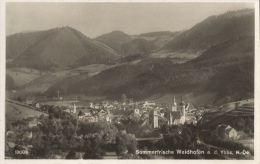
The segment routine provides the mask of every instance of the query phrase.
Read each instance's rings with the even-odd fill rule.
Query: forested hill
[[[109,61],[113,61],[120,57],[118,54],[110,48],[102,45],[87,37],[80,32],[70,27],[63,27],[61,28],[57,28],[45,31],[46,32],[37,32],[33,35],[34,34],[28,34],[22,37],[24,39],[21,39],[19,35],[10,36],[11,38],[7,37],[7,49],[17,48],[18,46],[17,51],[13,51],[7,50],[8,54],[7,58],[12,58],[12,61],[8,62],[7,65],[9,67],[21,67],[32,68],[40,70],[50,70],[57,67],[57,68],[75,66],[79,66],[98,63],[108,63]],[[26,37],[32,38],[28,44],[21,44],[16,40],[21,40],[27,41]]]
[[[228,96],[235,100],[253,96],[254,86],[254,37],[240,37],[231,41],[212,47],[199,58],[184,64],[172,64],[170,59],[147,59],[134,65],[130,65],[130,64],[118,66],[104,71],[95,76],[69,85],[68,94],[84,93],[86,95],[105,95],[112,99],[117,99],[123,92],[130,98],[138,100],[148,97],[156,93],[185,93],[194,92],[199,94],[205,92],[217,92],[218,94],[216,101],[226,96]],[[61,85],[55,85],[49,89],[48,93],[53,95]]]
[[[117,31],[112,31],[111,33],[105,34],[97,37],[95,40],[99,41],[109,46],[115,50],[124,57],[126,57],[126,60],[130,59],[128,58],[132,58],[143,57],[149,55],[152,51],[156,49],[157,47],[152,41],[137,37],[136,38],[124,33],[125,32]]]
[[[101,42],[122,53],[121,46],[124,44],[133,40],[131,36],[121,31],[113,31],[110,33],[104,34],[100,36],[99,36],[96,38],[95,39]]]
[[[12,59],[18,56],[37,41],[39,40],[50,31],[39,31],[35,32],[19,33],[11,35],[6,38],[6,56],[7,60],[10,59]]]
[[[182,33],[169,42],[162,48],[163,50],[172,51],[185,50],[189,49],[194,50],[205,50],[213,46],[237,37],[238,36],[254,36],[254,9],[244,9],[246,10],[231,11],[221,15],[215,16],[211,16],[196,25],[190,29]]]

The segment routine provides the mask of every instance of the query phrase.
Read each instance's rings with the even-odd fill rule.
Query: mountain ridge
[[[53,67],[66,67],[76,65],[84,65],[96,63],[105,63],[109,61],[113,61],[117,59],[119,55],[112,51],[107,49],[103,46],[101,46],[90,39],[80,32],[70,27],[65,27],[61,28],[57,28],[48,30],[46,34],[36,41],[29,47],[13,60],[9,64],[9,65],[18,67],[21,66],[32,68],[47,70]]]
[[[200,49],[205,50],[212,46],[228,40],[231,38],[239,36],[254,36],[254,9],[244,9],[246,10],[241,10],[229,12],[216,16],[211,16],[207,18],[201,22],[195,25],[190,29],[182,33],[166,44],[161,50],[175,51],[185,49]]]

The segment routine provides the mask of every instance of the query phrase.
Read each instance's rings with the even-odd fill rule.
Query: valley
[[[131,34],[115,29],[110,32],[100,33],[100,29],[103,25],[92,27],[83,27],[92,32],[99,31],[99,35],[91,38],[74,27],[64,26],[38,31],[21,32],[6,36],[6,99],[5,103],[6,137],[5,157],[19,159],[153,159],[161,158],[166,159],[254,159],[254,151],[255,87],[254,82],[255,74],[255,35],[254,8],[230,11],[217,15],[209,15],[186,30],[156,31],[149,30],[145,33]],[[136,152],[160,152],[169,154],[139,154]],[[22,150],[28,151],[27,155],[13,153]],[[242,150],[247,152],[247,156],[235,153]],[[136,26],[134,23],[128,30]],[[109,14],[103,17],[109,19]]]

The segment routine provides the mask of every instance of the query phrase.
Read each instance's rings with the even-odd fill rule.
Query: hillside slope
[[[224,14],[217,16],[211,16],[196,25],[190,29],[184,32],[177,36],[171,41],[166,44],[161,50],[169,51],[190,50],[190,49],[195,50],[205,50],[211,47],[211,46],[219,44],[226,41],[237,37],[238,36],[254,36],[254,10],[250,9],[228,12]]]
[[[30,116],[34,116],[39,117],[40,115],[44,115],[47,116],[48,114],[38,111],[32,109],[28,107],[20,105],[20,104],[18,101],[16,105],[16,103],[7,102],[5,103],[6,107],[5,118],[6,124],[7,126],[15,120],[20,120],[18,119],[26,118]],[[14,100],[13,102],[15,102]]]
[[[49,30],[47,35],[37,41],[29,47],[20,55],[8,64],[8,66],[17,67],[21,67],[34,68],[40,70],[50,70],[56,67],[56,68],[74,66],[79,66],[96,63],[106,63],[110,61],[116,60],[119,56],[114,52],[104,46],[93,41],[78,31],[72,28],[68,27],[58,28]]]
[[[149,55],[152,51],[156,49],[156,45],[155,45],[151,42],[144,39],[135,39],[131,41],[122,45],[121,49],[124,51],[124,55],[126,56],[133,55],[138,55],[145,56]]]
[[[155,45],[157,46],[157,47],[156,51],[157,50],[161,48],[166,44],[173,39],[182,32],[177,32],[163,31],[159,31],[157,32],[153,32],[145,33],[138,35],[134,36],[134,38],[144,39],[151,42]]]
[[[150,61],[145,60],[134,65],[123,65],[112,68],[102,72],[88,79],[71,84],[68,88],[70,88],[68,92],[72,94],[79,93],[94,95],[105,95],[112,99],[115,98],[119,98],[122,93],[125,93],[129,98],[142,99],[149,97],[154,94],[179,93],[188,93],[193,92],[199,95],[208,92],[217,93],[212,102],[222,101],[224,97],[229,96],[233,100],[237,100],[242,98],[253,97],[254,85],[254,37],[240,37],[227,43],[223,43],[207,51],[199,58],[184,64],[173,65],[169,59],[150,59]],[[58,88],[50,88],[49,93],[51,93]]]
[[[6,41],[6,56],[7,60],[12,59],[18,56],[22,53],[29,47],[35,43],[35,42],[39,40],[45,35],[49,32],[47,31],[41,31],[37,32],[21,33],[20,33],[7,36]]]

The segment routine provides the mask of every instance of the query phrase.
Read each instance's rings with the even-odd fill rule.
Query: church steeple
[[[179,104],[181,106],[185,105],[184,101],[183,100],[183,96],[181,96],[181,100]]]
[[[172,106],[172,111],[177,111],[177,104],[175,99],[175,95],[174,97],[174,100]]]

